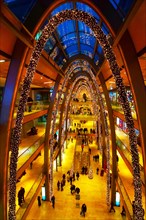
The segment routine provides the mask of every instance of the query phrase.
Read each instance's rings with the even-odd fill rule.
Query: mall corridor
[[[54,210],[51,203],[47,201],[43,201],[40,207],[38,206],[37,197],[26,219],[27,220],[49,220],[47,219],[54,220],[76,220],[84,218],[80,214],[81,205],[84,203],[87,205],[87,211],[85,219],[92,220],[122,220],[121,211],[121,207],[115,207],[116,212],[109,213],[109,208],[106,204],[106,175],[102,176],[96,174],[96,169],[98,166],[101,171],[101,162],[99,157],[99,162],[93,161],[93,156],[98,154],[97,147],[94,143],[89,147],[91,148],[90,163],[93,170],[93,179],[89,179],[87,175],[80,174],[79,180],[75,180],[73,183],[75,186],[80,188],[80,200],[78,201],[75,196],[71,194],[70,189],[70,183],[66,181],[63,191],[57,191],[57,180],[61,181],[63,174],[67,174],[67,171],[71,169],[73,164],[73,158],[75,147],[76,141],[74,138],[73,143],[70,141],[64,153],[64,158],[62,164],[62,166],[58,168],[58,171],[54,171],[54,194],[56,199],[55,204]],[[38,159],[33,165],[33,172],[38,171],[39,167],[38,166]],[[25,187],[27,192],[27,186],[28,182],[25,182],[25,175],[22,179],[21,184],[19,183],[22,186],[24,180]],[[25,203],[27,203],[27,196],[25,202],[20,209],[23,209],[23,205],[25,208]],[[43,155],[41,155],[39,160],[43,159]],[[41,191],[40,194],[41,197]]]

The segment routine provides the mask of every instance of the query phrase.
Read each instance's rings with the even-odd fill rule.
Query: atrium
[[[1,157],[0,164],[0,220],[42,219],[61,220],[77,220],[82,218],[83,213],[88,220],[118,220],[122,219],[135,220],[142,220],[146,219],[146,99],[146,0],[82,0],[78,1],[56,0],[2,0],[1,4],[0,27],[1,34],[0,39],[0,153]],[[85,202],[88,210],[84,213],[82,207]],[[56,198],[53,204],[53,194]]]

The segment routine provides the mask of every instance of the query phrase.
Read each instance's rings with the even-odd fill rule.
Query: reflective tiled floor
[[[87,213],[85,218],[90,220],[111,220],[109,219],[117,220],[122,219],[121,213],[121,207],[115,207],[116,211],[115,213],[109,213],[109,208],[106,204],[106,176],[101,177],[101,176],[96,174],[96,169],[98,166],[101,170],[101,162],[99,159],[99,163],[93,161],[93,155],[97,155],[97,147],[95,143],[90,145],[91,149],[91,154],[90,159],[91,165],[93,169],[93,179],[89,179],[87,175],[80,175],[79,181],[75,180],[74,184],[80,188],[81,192],[80,194],[81,198],[78,205],[74,195],[71,195],[70,190],[70,185],[67,181],[63,191],[57,191],[57,181],[62,179],[62,174],[71,169],[73,162],[73,156],[76,143],[76,140],[74,139],[73,143],[69,142],[68,147],[65,151],[62,166],[58,168],[58,172],[54,170],[54,193],[56,200],[55,209],[52,208],[51,203],[46,201],[42,201],[41,207],[38,207],[37,200],[34,203],[26,219],[31,220],[39,219],[62,220],[60,219],[70,220],[81,219],[80,213],[81,205],[86,202],[87,208]],[[17,193],[22,185],[25,189],[25,195],[27,195],[34,182],[42,171],[42,166],[44,158],[42,150],[42,154],[33,163],[33,169],[28,168],[26,171],[27,174],[21,178],[21,181],[17,185]],[[132,175],[123,160],[119,154],[119,163],[118,161],[119,174],[124,182],[125,187],[128,192],[130,200],[133,201],[134,190],[133,189],[133,180]],[[31,140],[28,138],[26,138],[26,142],[24,147],[23,144],[24,140],[22,141],[21,146],[19,150],[19,154],[23,154],[24,148],[29,147],[30,143],[28,142],[30,141],[32,142],[32,138],[38,138],[36,137],[31,137]],[[122,140],[123,136],[123,132],[118,130],[118,137]],[[143,191],[143,207],[145,207],[145,203],[144,188]],[[76,151],[81,151],[80,144],[76,146]],[[38,135],[42,134],[40,132],[44,132],[44,127],[40,128]],[[125,135],[123,140],[128,142],[125,143],[129,144],[128,139]],[[16,210],[18,210],[18,204],[16,204]],[[87,150],[85,146],[84,151]]]
[[[37,219],[44,220],[50,219],[51,220],[76,220],[84,218],[80,214],[81,205],[86,202],[87,207],[87,211],[85,219],[98,220],[118,220],[122,219],[120,212],[121,212],[121,207],[115,207],[116,211],[115,213],[113,212],[109,213],[109,208],[106,204],[106,176],[101,177],[101,176],[96,174],[96,168],[102,169],[100,163],[93,161],[93,155],[97,154],[96,146],[94,144],[91,146],[92,152],[90,157],[91,163],[93,170],[93,179],[89,179],[87,175],[80,175],[79,180],[74,181],[75,186],[80,188],[81,192],[80,193],[80,198],[79,202],[75,199],[75,195],[70,194],[70,183],[67,181],[63,191],[57,191],[57,181],[62,179],[62,174],[67,173],[67,171],[71,169],[72,165],[75,142],[75,139],[74,142],[69,144],[67,149],[65,149],[64,158],[62,166],[58,168],[58,172],[55,171],[54,176],[54,194],[56,198],[55,207],[53,210],[51,203],[46,201],[42,201],[42,205],[38,208],[37,199],[32,207],[26,219],[29,220],[33,220]]]

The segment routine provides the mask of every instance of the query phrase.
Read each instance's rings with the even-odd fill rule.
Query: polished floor
[[[73,143],[69,142],[67,149],[65,149],[63,162],[62,166],[58,168],[58,171],[54,171],[54,194],[56,199],[55,206],[53,209],[51,203],[47,201],[42,201],[40,208],[38,205],[37,198],[34,203],[26,219],[29,220],[38,220],[36,219],[45,220],[76,220],[84,218],[80,214],[81,205],[84,203],[87,205],[87,211],[85,219],[92,220],[122,220],[121,211],[121,207],[115,207],[116,212],[109,213],[109,208],[106,204],[106,175],[102,177],[96,174],[96,169],[98,166],[101,170],[101,162],[97,162],[93,161],[93,155],[97,154],[97,146],[94,144],[91,145],[91,153],[90,158],[91,164],[93,171],[93,179],[89,179],[87,175],[80,175],[80,178],[74,182],[75,186],[80,188],[81,192],[80,193],[80,199],[78,202],[75,198],[75,195],[70,194],[70,185],[67,181],[63,191],[57,191],[57,181],[62,179],[62,175],[72,168],[73,162],[73,156],[76,142],[74,138]],[[38,170],[38,164],[36,160],[33,165],[33,171]],[[28,181],[25,185],[26,192],[27,188]],[[43,155],[41,155],[39,159],[40,161]],[[24,176],[22,180],[27,177]],[[23,183],[19,183],[20,186]],[[40,194],[41,197],[41,191]]]
[[[93,155],[96,155],[98,151],[95,142],[91,145],[90,144],[91,150],[90,160],[93,170],[93,179],[89,179],[87,175],[80,175],[79,181],[75,180],[74,185],[80,188],[81,192],[81,198],[79,202],[79,207],[76,203],[75,195],[71,195],[70,190],[70,185],[67,181],[63,191],[57,191],[57,181],[62,179],[62,175],[72,168],[74,151],[81,151],[81,148],[75,138],[73,142],[67,142],[67,148],[64,153],[63,158],[62,166],[58,168],[58,172],[54,170],[54,193],[56,200],[55,209],[52,208],[51,203],[46,201],[42,201],[41,207],[38,207],[37,200],[34,203],[26,219],[30,220],[41,219],[62,220],[60,219],[70,220],[81,219],[80,212],[81,205],[86,202],[87,206],[87,213],[85,218],[90,220],[101,220],[109,219],[117,220],[122,219],[121,213],[121,207],[115,207],[116,212],[109,213],[109,208],[106,204],[106,175],[102,177],[96,174],[96,169],[98,166],[101,170],[101,157],[99,163],[94,161],[93,160]],[[29,201],[30,193],[30,189],[33,188],[34,180],[38,178],[42,171],[42,166],[44,158],[42,150],[42,154],[33,162],[32,170],[29,166],[26,170],[26,175],[22,177],[20,182],[17,183],[17,193],[22,185],[25,189],[25,204],[20,208],[17,200],[16,208],[16,212],[21,209],[26,208],[26,205]],[[119,172],[118,174],[124,183],[124,186],[132,203],[134,197],[133,182],[132,174],[131,173],[123,160],[119,154],[119,160],[118,164]],[[19,156],[23,155],[25,151],[30,151],[29,146],[39,138],[44,134],[44,124],[37,128],[39,129],[38,136],[32,136],[28,138],[23,139],[19,149]],[[145,207],[145,193],[143,187],[143,193],[142,197],[143,207]],[[121,140],[124,134],[118,130],[118,134]],[[24,164],[24,158],[27,159],[25,154],[25,156],[22,161]],[[128,142],[125,135],[124,140]],[[17,162],[19,166],[21,160]],[[21,220],[21,218],[17,217],[17,220]],[[84,151],[87,150],[85,146]],[[40,194],[41,197],[41,191]]]

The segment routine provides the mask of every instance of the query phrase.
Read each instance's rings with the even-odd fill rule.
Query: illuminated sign
[[[115,205],[118,206],[120,206],[120,193],[118,192],[116,192],[116,201]]]
[[[46,201],[44,200],[46,200],[46,195],[45,186],[42,186],[42,200]]]

